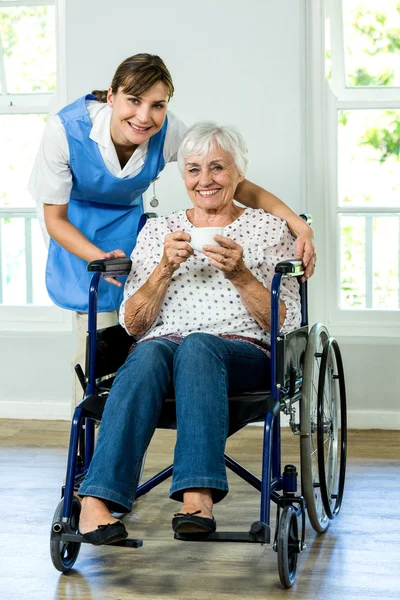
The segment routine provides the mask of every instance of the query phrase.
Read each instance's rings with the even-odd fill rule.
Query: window
[[[313,37],[312,46],[319,51],[320,63],[308,53],[307,63],[309,80],[313,87],[313,107],[319,97],[323,104],[316,118],[320,129],[319,147],[325,152],[325,165],[319,164],[325,171],[327,184],[323,193],[326,200],[324,219],[326,223],[324,264],[336,266],[335,270],[330,270],[325,282],[325,304],[329,321],[342,327],[343,334],[363,334],[394,335],[399,333],[400,285],[400,27],[400,0],[325,0],[325,14],[320,2],[318,10],[314,4],[308,17],[308,24]],[[325,37],[317,33],[318,27],[324,31]]]
[[[54,104],[57,76],[56,29],[56,11],[55,0],[0,0],[0,292],[1,324],[9,319],[10,312],[7,307],[50,307],[51,303],[46,292],[44,280],[46,249],[36,215],[34,203],[27,190],[27,184],[48,115]],[[35,311],[35,320],[47,319],[49,309]]]

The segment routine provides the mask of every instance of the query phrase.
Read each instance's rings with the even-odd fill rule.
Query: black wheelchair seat
[[[106,401],[117,371],[124,363],[134,341],[120,324],[96,332],[96,385],[97,393],[86,396],[80,405],[83,409],[86,416],[100,421],[105,407]],[[271,397],[270,390],[261,390],[254,392],[248,392],[229,395],[229,436],[236,432],[248,424],[263,420],[266,412],[270,411],[277,414],[280,405]],[[157,427],[163,429],[176,429],[176,420],[175,399],[172,389],[170,394],[164,401]]]

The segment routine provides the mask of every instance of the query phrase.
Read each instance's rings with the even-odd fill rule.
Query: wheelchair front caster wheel
[[[58,527],[53,525],[61,522],[62,518],[63,504],[64,500],[61,500],[56,509],[54,515],[51,529],[50,548],[51,558],[54,566],[59,572],[66,573],[71,569],[75,563],[79,553],[81,544],[74,542],[64,542],[61,540],[62,530]],[[72,533],[78,531],[81,506],[80,501],[74,496],[72,507],[72,514],[69,524],[69,528]]]
[[[279,520],[277,542],[278,568],[280,580],[282,584],[285,588],[290,588],[293,584],[295,580],[297,567],[297,561],[299,550],[298,525],[296,512],[293,506],[289,505],[283,509]]]

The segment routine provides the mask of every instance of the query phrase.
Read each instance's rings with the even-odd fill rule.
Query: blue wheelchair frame
[[[186,541],[250,542],[265,545],[271,541],[270,501],[278,506],[272,549],[277,552],[279,576],[284,587],[291,587],[295,579],[298,553],[304,551],[306,500],[309,520],[315,531],[323,533],[340,510],[345,480],[347,439],[346,400],[343,365],[338,344],[322,323],[317,323],[308,331],[307,283],[300,283],[301,309],[301,328],[284,335],[280,334],[280,287],[283,276],[300,277],[303,273],[301,260],[286,260],[276,265],[271,288],[271,333],[270,390],[230,397],[233,434],[248,423],[264,420],[264,431],[261,480],[225,453],[225,463],[228,468],[261,493],[259,520],[252,523],[248,532],[215,532],[208,535],[196,534],[175,534],[175,539]],[[73,567],[82,543],[88,543],[78,530],[80,503],[74,496],[85,476],[93,457],[95,442],[95,420],[100,420],[107,392],[96,376],[97,362],[104,364],[97,371],[106,378],[122,364],[130,344],[129,336],[118,337],[123,331],[121,327],[106,329],[99,337],[100,343],[110,348],[117,338],[119,351],[97,356],[97,309],[98,287],[101,276],[128,275],[132,262],[127,258],[92,261],[87,267],[93,274],[90,285],[85,375],[78,364],[75,369],[84,390],[84,399],[74,412],[72,423],[65,485],[62,490],[62,498],[55,511],[51,531],[50,546],[53,565],[64,574]],[[293,432],[300,434],[301,494],[297,494],[297,473],[295,465],[286,465],[282,473],[280,418],[281,411],[290,416],[289,424]],[[135,498],[141,497],[173,474],[172,464],[138,487]],[[109,545],[137,548],[143,545],[142,540],[129,538]],[[164,424],[161,411],[159,426],[170,428],[176,423],[169,412]],[[329,461],[325,460],[326,434],[331,442]],[[296,401],[300,406],[300,425],[294,419]],[[139,224],[139,230],[149,217],[158,215],[144,214]],[[301,215],[306,220],[310,223],[309,216]],[[301,518],[301,533],[297,526]],[[313,461],[317,457],[317,471]],[[333,395],[330,386],[336,386]],[[318,390],[315,383],[318,374]]]
[[[302,521],[302,530],[300,552],[304,547],[305,521],[305,505],[303,497],[295,495],[297,489],[296,470],[281,474],[280,402],[285,390],[277,382],[277,341],[279,334],[279,308],[281,279],[286,275],[297,276],[302,275],[301,261],[286,261],[278,264],[273,278],[271,292],[271,384],[270,397],[264,423],[264,434],[262,468],[262,479],[258,478],[237,462],[225,454],[226,466],[261,493],[260,519],[252,524],[249,532],[216,532],[201,541],[226,541],[253,542],[266,544],[270,542],[270,499],[278,505],[278,510],[288,504],[297,503],[296,514]],[[72,422],[66,480],[63,496],[62,522],[66,524],[71,517],[74,487],[84,478],[94,453],[95,431],[94,420],[86,417],[80,404],[75,410]],[[86,384],[85,398],[96,393],[96,353],[97,307],[98,287],[102,272],[99,270],[93,274],[90,285],[89,298],[88,332],[89,358],[86,371]],[[173,465],[172,464],[137,488],[136,498],[145,494],[172,475]],[[308,325],[307,302],[307,282],[300,283],[300,290],[302,310],[302,326]],[[77,452],[82,421],[85,417],[85,441],[83,466],[77,465]],[[78,534],[72,535],[67,531],[63,536],[66,542],[72,540],[84,543],[84,538]],[[125,540],[115,545],[137,547],[142,545],[141,540]],[[186,540],[199,540],[195,536],[174,534],[177,539]],[[103,264],[112,261],[94,261]]]

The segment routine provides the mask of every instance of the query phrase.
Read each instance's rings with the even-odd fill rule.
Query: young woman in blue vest
[[[160,57],[148,54],[139,54],[125,60],[118,68],[107,92],[95,92],[79,99],[64,108],[47,123],[30,181],[29,189],[37,204],[39,218],[45,228],[49,246],[46,274],[46,285],[51,299],[58,306],[75,311],[77,316],[78,350],[75,362],[83,363],[87,322],[89,275],[86,270],[87,263],[95,259],[129,256],[134,248],[139,220],[143,212],[142,194],[159,175],[166,163],[174,161],[186,127],[178,118],[168,111],[168,102],[173,95],[174,87],[170,73]],[[311,276],[314,270],[315,256],[312,230],[278,198],[245,179],[237,188],[234,198],[248,207],[261,208],[285,220],[297,240],[297,252],[307,266],[306,277]],[[100,281],[98,303],[98,327],[102,328],[117,323],[116,312],[122,300],[122,284],[116,280]],[[77,385],[75,389],[75,404],[81,400],[82,393]]]

